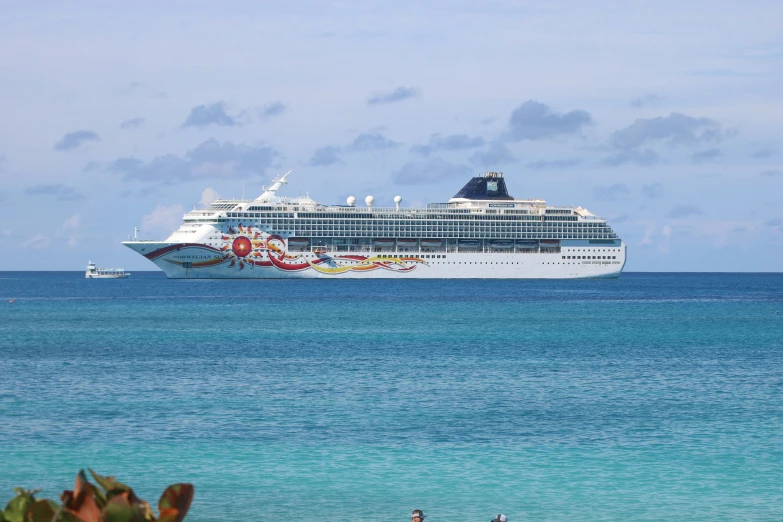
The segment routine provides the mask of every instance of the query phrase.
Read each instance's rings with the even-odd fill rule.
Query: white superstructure
[[[426,208],[402,208],[400,196],[394,198],[395,207],[376,207],[374,196],[366,196],[364,207],[356,207],[356,197],[350,196],[346,205],[322,205],[307,197],[287,198],[276,194],[290,173],[276,179],[262,195],[252,200],[216,200],[205,208],[186,213],[180,228],[164,241],[130,240],[122,243],[149,259],[171,278],[392,278],[600,278],[620,276],[626,260],[626,246],[605,221],[582,208],[547,206],[543,199],[515,199],[509,196],[502,173],[488,172],[473,178],[447,203],[428,204]]]

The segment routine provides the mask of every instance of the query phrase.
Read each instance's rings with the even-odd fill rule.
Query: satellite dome
[[[371,207],[374,201],[374,197],[370,195],[369,195],[365,198],[365,202],[368,207]]]
[[[393,200],[395,204],[398,204],[402,201],[402,197],[398,195],[396,196],[395,196]]]
[[[356,201],[356,198],[353,196],[349,196],[347,199],[347,204],[350,206],[354,206]]]

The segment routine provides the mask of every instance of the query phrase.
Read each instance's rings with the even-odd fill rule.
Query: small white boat
[[[414,247],[418,245],[418,243],[416,239],[398,239],[397,241],[397,245],[403,247]]]
[[[438,247],[442,245],[443,241],[440,239],[422,239],[421,242],[422,247]]]
[[[124,272],[124,269],[118,268],[97,268],[95,263],[88,261],[87,270],[86,268],[85,278],[107,278],[111,279],[116,278],[127,278],[132,274]]]

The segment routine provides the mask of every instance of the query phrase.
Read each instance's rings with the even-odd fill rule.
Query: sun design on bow
[[[223,253],[223,259],[230,260],[229,268],[237,265],[241,271],[247,264],[255,265],[250,262],[249,256],[255,257],[259,257],[261,252],[266,251],[267,247],[266,241],[261,238],[261,232],[257,230],[253,230],[251,226],[244,227],[240,223],[236,229],[229,227],[228,232],[223,234],[221,237],[223,244],[220,249]]]

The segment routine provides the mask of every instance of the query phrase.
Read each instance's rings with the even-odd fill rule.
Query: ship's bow
[[[150,241],[124,241],[122,244],[152,262],[162,270],[169,278],[186,277],[184,271],[181,266],[167,261],[167,255],[177,250],[178,244],[174,243]]]

